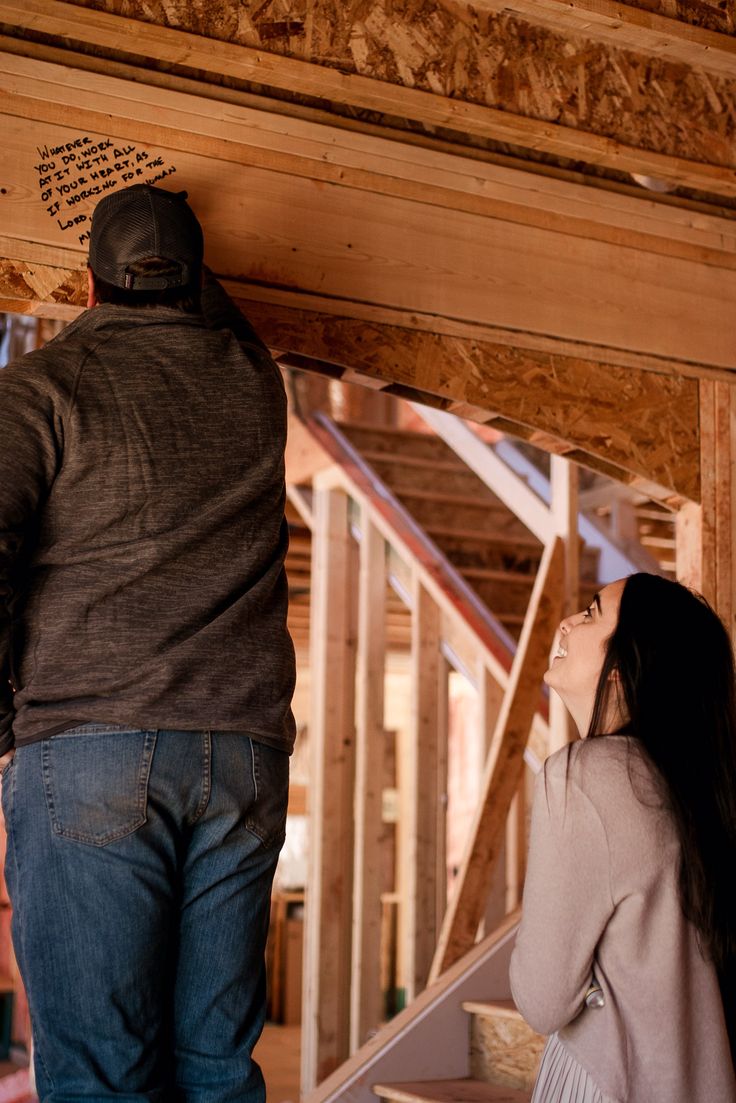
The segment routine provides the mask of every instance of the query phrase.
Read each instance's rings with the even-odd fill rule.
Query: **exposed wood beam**
[[[523,754],[528,741],[537,689],[547,665],[552,639],[561,615],[564,584],[564,552],[561,540],[557,537],[547,546],[538,572],[489,755],[477,812],[471,828],[463,862],[448,907],[430,974],[430,981],[436,980],[440,975],[472,947],[485,907],[494,867],[502,847],[509,808],[520,783],[524,767]]]
[[[260,308],[251,302],[247,310],[267,342],[307,350],[327,362],[348,365],[370,376],[385,378],[389,392],[436,406],[446,400],[464,400],[495,413],[493,425],[618,479],[640,487],[651,497],[677,501],[678,495],[698,500],[697,387],[693,381],[594,364],[574,358],[556,357],[500,347],[481,341],[444,337],[401,328],[285,311],[271,306]]]
[[[319,300],[331,313],[297,307],[308,296],[230,283],[229,287],[272,349],[290,353],[281,360],[302,369],[369,383],[380,379],[388,392],[445,409],[469,399],[486,422],[632,486],[649,496],[676,506],[685,498],[699,500],[699,466],[696,381],[629,367],[466,337],[440,335],[407,327],[422,320],[401,313]],[[0,261],[0,310],[38,312],[47,316],[76,317],[85,300],[83,272],[42,263],[53,250],[37,246],[38,261]],[[333,312],[348,306],[357,317],[337,317]],[[621,420],[620,398],[625,395],[628,425]],[[378,322],[382,314],[402,321],[401,326]]]
[[[475,214],[720,267],[736,268],[736,222],[710,215],[694,221],[688,212],[661,205],[641,193],[636,199],[526,173],[461,157],[412,147],[405,156],[399,143],[285,116],[270,110],[271,101],[264,101],[260,110],[231,104],[225,117],[213,113],[207,84],[197,85],[200,94],[195,96],[145,84],[146,69],[139,70],[135,96],[131,96],[131,78],[123,80],[73,67],[80,55],[69,53],[66,65],[52,64],[16,53],[1,53],[0,70],[5,81],[3,106],[8,114],[58,126],[112,133],[114,120],[120,137],[234,163]],[[75,209],[84,212],[90,204],[84,202]],[[31,139],[26,143],[38,161]],[[13,143],[12,124],[6,123]]]
[[[536,25],[548,27],[558,34],[570,33],[679,64],[694,66],[730,79],[736,75],[736,40],[731,36],[691,25],[681,20],[669,17],[617,0],[472,0],[475,10],[515,14]]]
[[[496,329],[511,345],[528,340],[544,352],[566,342],[571,355],[623,362],[643,356],[654,370],[696,372],[701,362],[708,368],[731,369],[736,328],[724,306],[736,296],[736,226],[722,218],[687,218],[688,213],[589,190],[512,171],[414,148],[405,152],[395,143],[237,107],[215,118],[208,100],[3,54],[0,69],[6,79],[4,107],[18,113],[4,120],[8,165],[0,212],[7,213],[6,258],[48,265],[54,246],[81,265],[84,252],[78,229],[63,229],[42,199],[37,150],[54,141],[115,134],[115,141],[174,167],[206,224],[209,263],[217,270],[260,282],[268,294],[290,287],[332,303],[332,312],[347,301],[384,320],[387,310],[410,316],[412,325],[485,337]],[[62,202],[63,218],[78,217],[83,230],[96,198],[56,195],[51,182],[51,197]],[[366,191],[371,193],[370,234],[363,216]],[[436,256],[442,255],[442,281],[436,279]],[[589,293],[605,283],[605,295]],[[106,183],[126,182],[119,174]],[[662,256],[669,258],[663,280]]]
[[[599,166],[662,179],[676,185],[727,197],[736,196],[736,181],[731,167],[696,162],[626,145],[605,136],[450,97],[443,96],[355,74],[345,74],[336,69],[233,44],[53,0],[0,0],[0,21],[10,27],[38,32],[75,44],[115,51],[124,55],[146,56],[161,62],[197,69],[208,74],[225,75],[249,82],[406,119]]]
[[[151,86],[205,97],[214,103],[240,106],[305,120],[396,142],[465,158],[476,164],[493,164],[518,172],[521,164],[525,172],[574,185],[583,185],[588,194],[593,189],[607,196],[625,196],[641,202],[647,198],[639,184],[586,174],[579,169],[565,168],[546,161],[530,160],[449,140],[427,130],[407,129],[391,125],[392,119],[376,123],[287,100],[183,76],[164,70],[155,69],[35,41],[31,39],[0,35],[0,51],[87,71],[144,83]],[[652,211],[665,208],[678,208],[708,216],[722,214],[728,218],[731,214],[727,207],[720,208],[712,197],[706,202],[676,194],[659,193],[649,200]]]
[[[696,380],[733,382],[734,372],[727,368],[720,369],[703,362],[661,357],[598,344],[566,340],[522,330],[511,330],[489,324],[480,324],[415,310],[410,312],[391,307],[248,283],[223,276],[222,282],[231,295],[258,311],[268,307],[298,308],[329,316],[349,316],[359,321],[399,326],[423,332],[490,342],[499,346],[553,356],[569,357],[579,362],[590,361],[598,364]],[[76,250],[0,235],[0,298],[2,310],[73,320],[86,305],[85,254]],[[496,415],[492,409],[457,400],[446,409],[460,417],[487,423]],[[346,368],[339,378],[371,387],[370,377]],[[320,365],[302,363],[301,368],[318,372]]]

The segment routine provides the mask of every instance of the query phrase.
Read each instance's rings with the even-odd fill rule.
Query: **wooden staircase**
[[[313,727],[322,740],[316,761],[325,764],[321,793],[342,792],[341,825],[352,846],[328,868],[331,880],[362,875],[380,849],[375,828],[381,809],[367,816],[367,779],[380,775],[376,757],[375,720],[365,698],[343,716],[336,705],[354,691],[354,672],[342,657],[357,639],[358,660],[373,662],[368,624],[394,649],[399,618],[405,625],[412,675],[430,702],[414,710],[405,748],[406,792],[424,796],[407,802],[405,838],[422,838],[422,848],[404,849],[408,901],[423,901],[398,928],[404,960],[413,963],[408,1009],[383,1026],[374,981],[359,961],[339,992],[351,994],[350,1018],[341,1017],[328,1041],[338,1036],[341,1022],[357,1023],[349,1059],[344,1046],[331,1070],[323,1053],[329,1048],[312,1025],[306,1044],[310,1062],[303,1080],[311,1087],[310,1103],[368,1103],[372,1093],[404,1103],[528,1100],[544,1040],[530,1032],[508,1000],[509,929],[485,950],[475,942],[504,832],[512,854],[524,854],[526,770],[537,770],[548,749],[547,698],[538,690],[562,607],[562,542],[546,497],[472,434],[444,436],[444,420],[427,432],[335,422],[319,412],[303,424],[324,456],[312,487],[298,481],[288,489],[301,521],[315,536],[314,640],[322,648],[315,663],[323,696]],[[464,675],[478,695],[478,731],[488,749],[477,812],[451,899],[437,887],[443,818],[442,713],[450,667]],[[611,555],[612,541],[594,532],[603,541],[581,549],[581,606],[599,589],[598,558]],[[294,545],[291,616],[305,603],[306,530],[303,526]],[[332,903],[313,894],[312,930],[327,929],[336,946],[349,923],[336,920]],[[489,955],[482,967],[498,974],[493,985],[457,997],[476,953]],[[334,838],[336,817],[324,801],[313,817],[321,840]],[[350,919],[377,930],[365,917],[372,886],[362,879]],[[505,909],[516,908],[523,871],[506,881]],[[358,748],[355,774],[339,774],[354,732]],[[617,576],[635,569],[615,546]],[[451,1023],[455,1042],[443,1031],[442,1022]],[[321,1007],[319,989],[309,1011]],[[416,886],[433,885],[431,898]],[[382,665],[384,642],[376,648]],[[357,594],[357,615],[349,609]],[[487,1004],[485,995],[504,998]]]
[[[344,424],[335,427],[439,550],[440,554],[453,566],[514,640],[518,639],[543,551],[542,543],[455,453],[441,438],[432,433]],[[597,552],[585,551],[582,558],[583,590],[588,600],[596,589]]]
[[[529,1103],[545,1040],[526,1024],[511,1000],[480,1001],[467,999],[462,1005],[469,1016],[469,1077],[442,1080],[410,1081],[375,1084],[372,1091],[381,1099],[398,1103]]]

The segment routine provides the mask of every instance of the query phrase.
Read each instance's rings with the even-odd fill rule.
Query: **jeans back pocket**
[[[156,741],[156,731],[82,731],[63,732],[42,742],[43,779],[52,829],[56,835],[87,844],[103,846],[132,833],[146,823],[149,775]]]

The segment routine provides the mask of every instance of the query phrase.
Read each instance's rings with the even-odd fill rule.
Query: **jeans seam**
[[[259,787],[259,759],[256,753],[256,748],[255,741],[249,737],[250,748],[251,750],[252,776],[254,791],[254,803],[258,801]]]
[[[22,891],[20,865],[15,839],[16,771],[14,770],[10,776],[11,788],[10,816],[5,822],[7,847],[11,850],[13,864],[15,868],[16,894],[20,897]],[[22,947],[25,940],[25,926],[22,920],[22,909],[16,902],[10,902],[13,909],[13,922],[17,931],[19,943]],[[54,1089],[54,1081],[49,1073],[41,1051],[41,1047],[36,1044],[34,1050],[34,1060],[38,1060],[43,1067],[44,1073],[50,1085]],[[24,978],[29,1007],[33,1006],[35,991],[31,993],[27,978]]]
[[[211,785],[212,771],[211,767],[212,751],[212,745],[211,730],[205,730],[202,736],[202,771],[201,775],[202,787],[202,794],[200,802],[192,817],[188,822],[192,824],[196,823],[204,813],[208,805],[211,792]]]

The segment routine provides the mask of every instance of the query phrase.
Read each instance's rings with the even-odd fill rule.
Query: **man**
[[[51,343],[0,371],[0,754],[4,754],[3,805],[8,833],[7,879],[14,911],[13,940],[32,1011],[38,1091],[42,1101],[263,1101],[263,1078],[250,1053],[263,1027],[265,994],[263,957],[272,876],[285,829],[295,656],[286,629],[284,485],[285,395],[279,371],[251,327],[211,277],[200,292],[203,247],[201,227],[182,196],[137,184],[103,198],[93,215],[89,262],[89,308]]]

